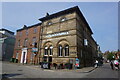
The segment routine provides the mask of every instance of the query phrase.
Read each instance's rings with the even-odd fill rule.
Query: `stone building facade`
[[[36,35],[37,39],[38,47],[37,45],[38,51],[37,58],[39,63],[40,62],[44,62],[44,61],[52,63],[61,64],[71,63],[74,64],[76,63],[76,58],[79,59],[79,63],[80,67],[87,66],[91,66],[94,62],[94,60],[97,55],[97,44],[95,40],[93,39],[92,35],[93,33],[84,17],[78,7],[79,6],[75,6],[75,7],[70,8],[59,12],[54,14],[49,15],[47,12],[47,15],[44,17],[39,19],[42,23],[37,27],[38,29],[36,30],[39,30]],[[18,30],[17,31],[16,41],[22,40],[21,41],[22,45],[23,43],[23,39],[24,41],[27,37],[29,42],[29,40],[31,40],[34,34],[33,34],[32,29],[35,27],[33,26],[34,27],[30,28],[25,29],[25,28]],[[16,52],[14,53],[23,53],[22,50],[27,49],[24,47],[19,47],[19,51],[15,50]],[[31,52],[30,52],[32,48],[29,46],[27,46],[28,54],[31,54]],[[30,30],[28,36],[26,34],[25,36],[26,30]],[[23,37],[18,36],[20,32],[22,32],[24,36],[21,36]],[[30,55],[28,55],[26,61],[28,58],[28,62],[30,62]],[[16,42],[16,44],[17,46],[18,42]],[[19,61],[21,62],[24,60]],[[29,43],[31,43],[30,41]],[[19,59],[20,60],[20,56]]]
[[[75,61],[77,57],[80,61],[80,66],[89,66],[93,64],[94,62],[94,57],[96,57],[97,48],[97,44],[93,38],[92,35],[93,33],[85,19],[82,14],[78,7],[76,6],[77,7],[70,8],[66,10],[50,15],[49,14],[45,17],[38,19],[43,22],[42,23],[41,26],[42,26],[41,31],[42,37],[41,35],[42,43],[40,47],[41,49],[40,61],[45,61],[43,60],[50,62],[59,64],[64,63],[62,64],[69,63],[71,60],[75,65]]]

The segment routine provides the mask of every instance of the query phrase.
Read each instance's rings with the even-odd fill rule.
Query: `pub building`
[[[37,59],[38,63],[41,62],[48,62],[52,64],[56,63],[56,64],[60,65],[61,64],[65,65],[67,63],[71,63],[75,66],[77,62],[77,66],[82,67],[94,65],[93,64],[95,60],[95,57],[97,57],[97,44],[95,40],[93,39],[92,35],[93,33],[89,25],[85,19],[78,6],[77,6],[70,8],[50,15],[48,12],[46,16],[39,19],[41,22],[41,24],[37,25],[38,26],[39,26],[37,30],[39,30],[36,34],[36,38],[39,39],[35,42],[38,44],[37,48],[38,50],[36,56],[37,54]],[[26,46],[28,47],[23,47],[19,48],[19,62],[23,63],[22,62],[22,58],[21,53],[23,56],[24,51],[22,50],[26,49],[26,61],[27,59],[29,64],[31,60],[30,54],[31,56],[33,47]],[[32,37],[34,37],[32,31],[30,31],[27,37],[28,40],[31,40]],[[25,40],[26,38],[24,35],[24,39],[22,35],[22,37],[17,38],[16,44],[17,46],[18,41],[21,40]],[[18,34],[23,31],[21,30],[25,31],[31,28],[27,27],[27,29],[17,30],[18,33],[17,36],[21,34]],[[33,26],[31,27],[33,28],[37,26]],[[23,33],[25,36],[25,32]],[[17,52],[13,53],[16,54]],[[21,46],[23,44],[22,42]]]

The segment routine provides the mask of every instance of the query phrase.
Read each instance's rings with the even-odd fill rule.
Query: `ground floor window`
[[[48,55],[48,47],[45,47],[45,55]]]
[[[63,52],[62,45],[59,45],[58,50],[58,56],[63,56]]]
[[[65,54],[64,52],[65,56],[69,56],[69,46],[67,44],[64,49]]]
[[[18,59],[19,53],[16,53],[16,59]]]

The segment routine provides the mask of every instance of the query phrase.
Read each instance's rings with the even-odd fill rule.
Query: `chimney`
[[[47,11],[46,16],[46,17],[50,15],[49,14]]]

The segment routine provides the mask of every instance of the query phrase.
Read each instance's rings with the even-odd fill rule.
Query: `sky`
[[[100,46],[101,47],[101,51],[104,52],[109,50],[110,51],[116,51],[118,48],[118,3],[116,2],[2,2],[0,5],[0,7],[2,3],[2,27],[3,27],[14,32],[16,32],[16,30],[22,28],[24,24],[25,25],[30,26],[34,24],[36,24],[40,22],[38,19],[44,17],[48,11],[49,14],[51,14],[70,8],[76,6],[78,6],[83,14],[93,32],[93,35],[92,35],[97,42]]]

